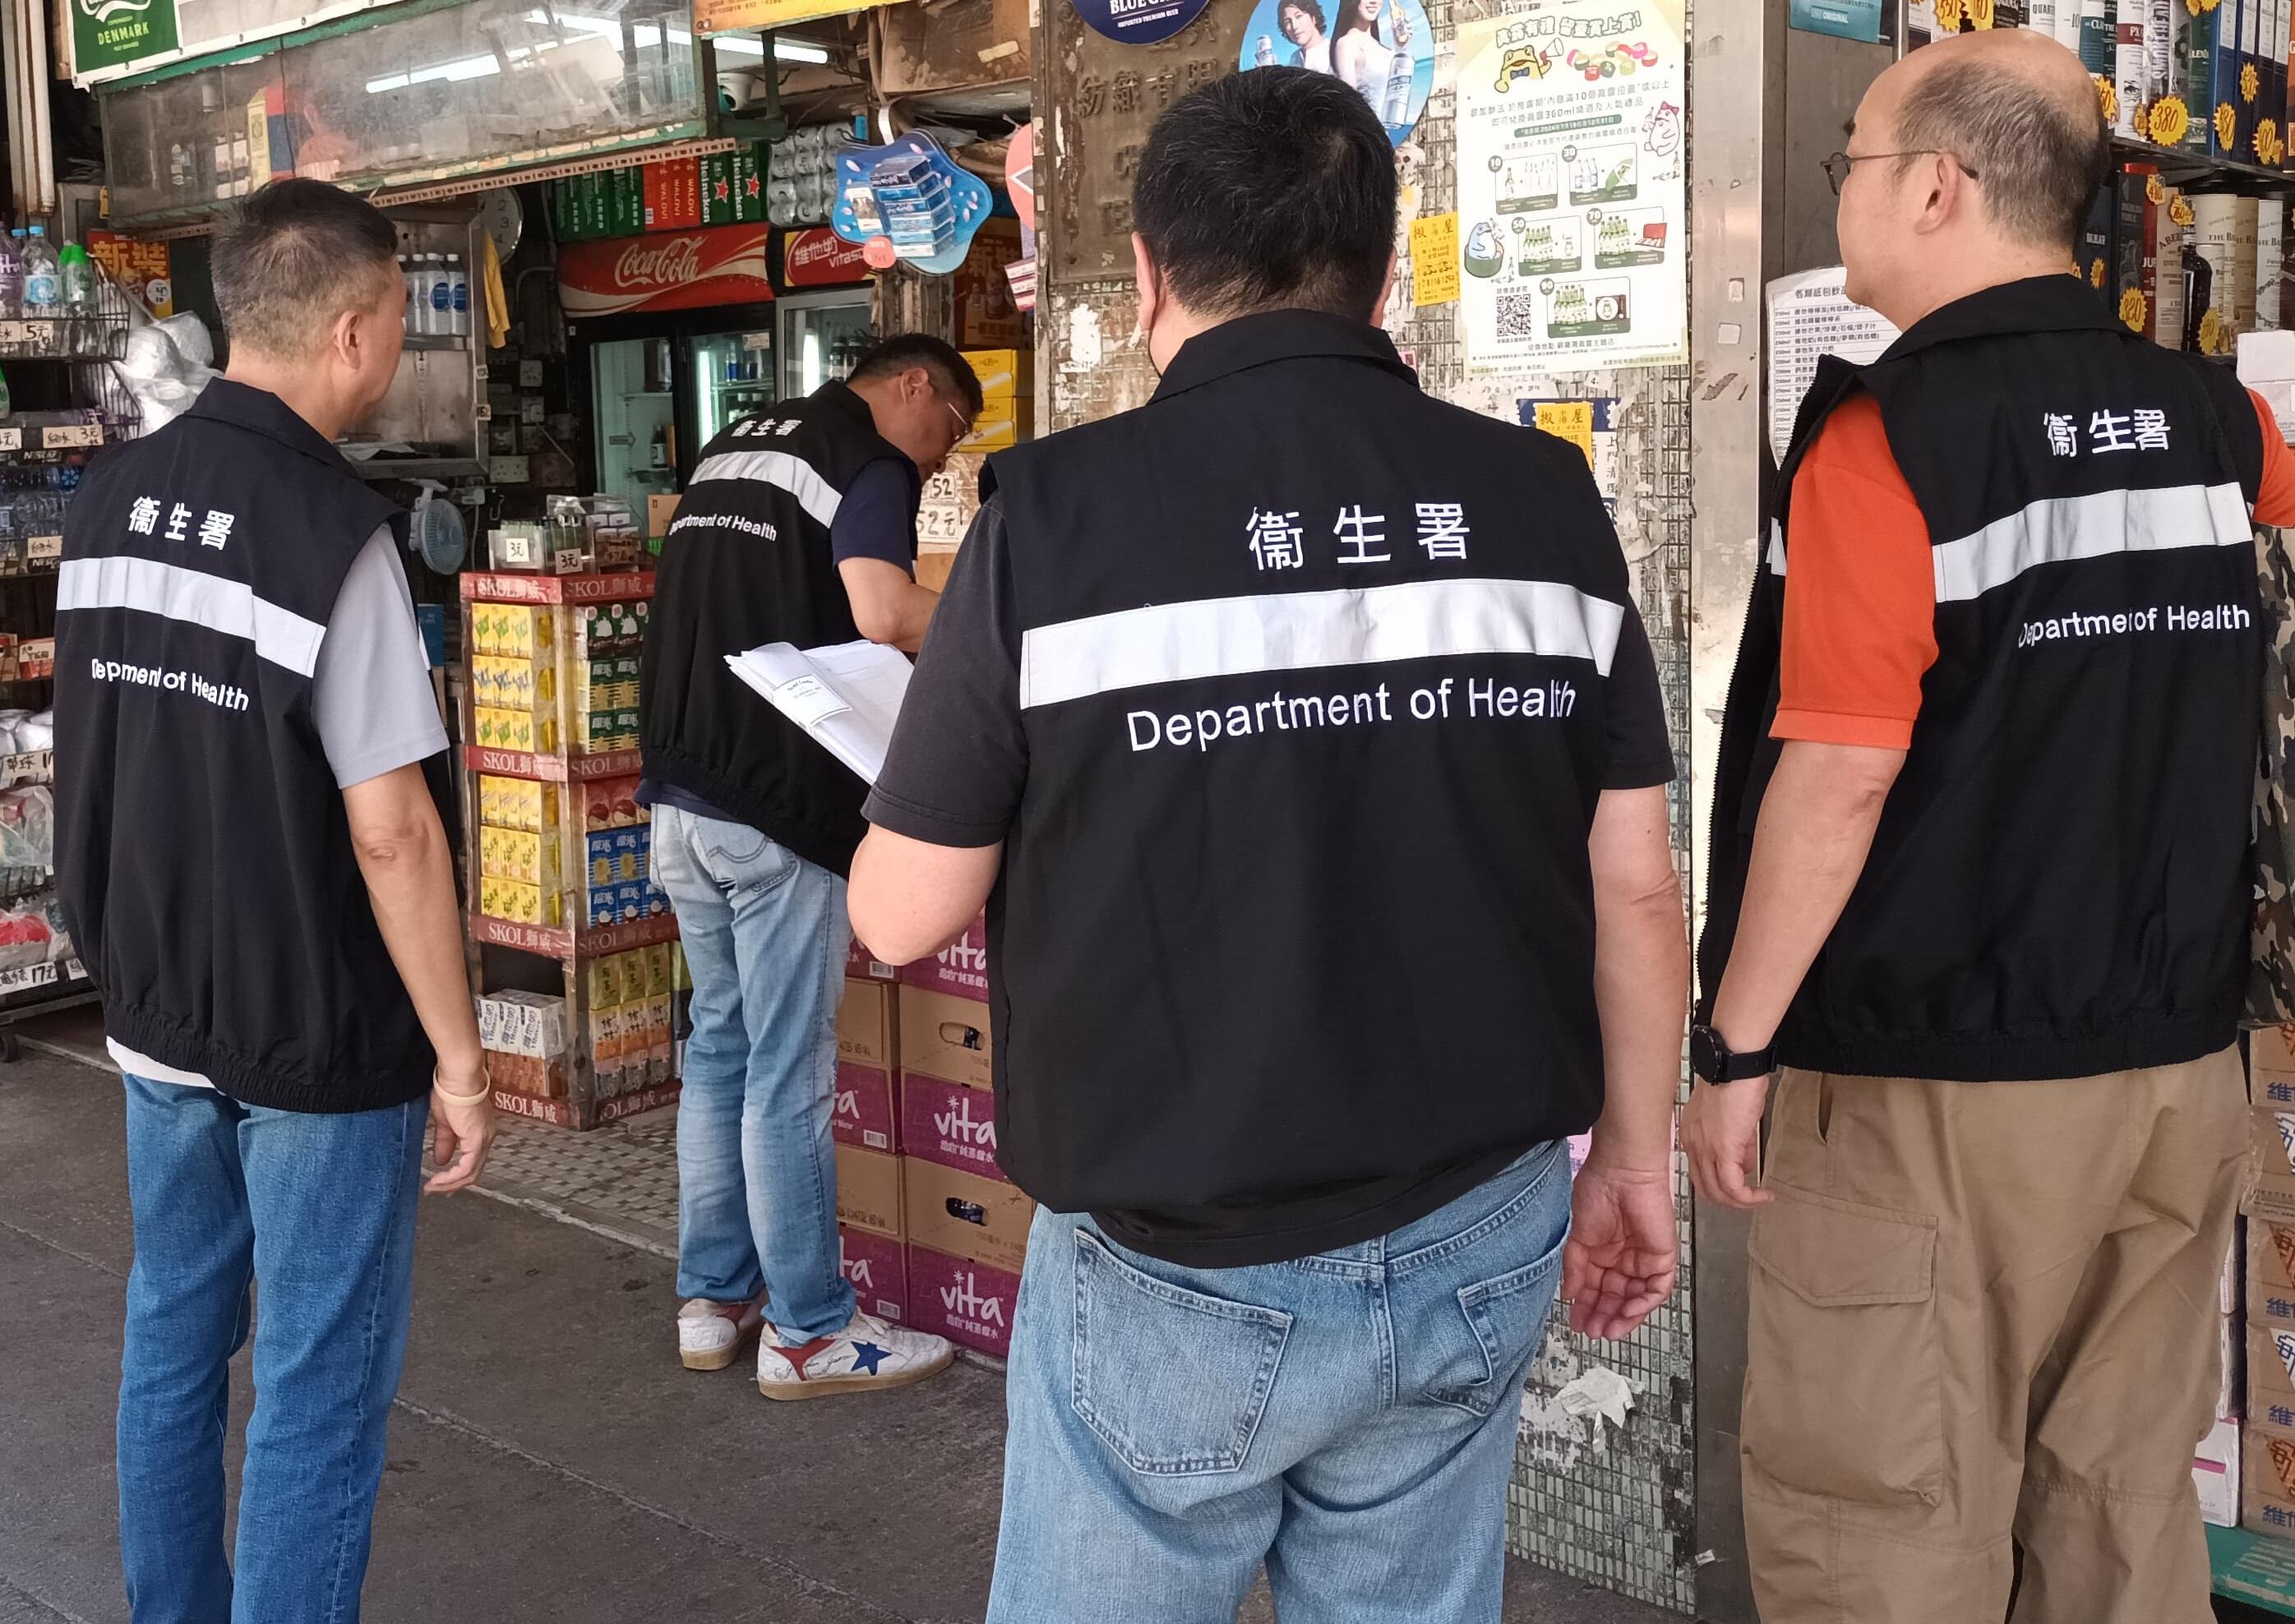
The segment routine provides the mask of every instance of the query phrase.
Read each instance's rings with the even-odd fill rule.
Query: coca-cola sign
[[[559,272],[561,303],[568,315],[576,319],[649,311],[757,302],[772,298],[768,261],[769,227],[758,223],[564,245],[559,251]]]
[[[827,227],[811,227],[789,233],[783,241],[783,281],[791,289],[848,285],[866,281],[871,273],[861,245],[849,242]]]

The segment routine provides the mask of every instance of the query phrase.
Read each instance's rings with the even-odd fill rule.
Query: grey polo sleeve
[[[314,708],[320,738],[339,788],[347,788],[446,750],[447,741],[429,673],[428,662],[405,575],[398,561],[395,535],[387,525],[367,541],[347,575],[330,618],[314,672]]]

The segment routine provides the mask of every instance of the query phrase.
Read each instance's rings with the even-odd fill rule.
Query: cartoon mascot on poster
[[[1680,155],[1684,144],[1681,110],[1670,102],[1662,102],[1648,112],[1642,126],[1646,151],[1654,155],[1656,161],[1652,169],[1658,171],[1645,177],[1651,182],[1681,179]]]

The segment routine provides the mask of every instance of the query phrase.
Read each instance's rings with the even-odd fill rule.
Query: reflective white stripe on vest
[[[1560,583],[1498,579],[1465,579],[1182,602],[1130,609],[1031,629],[1021,639],[1020,695],[1024,709],[1145,686],[1222,676],[1371,665],[1442,657],[1521,654],[1589,659],[1607,676],[1624,619],[1623,607]]]
[[[258,657],[308,678],[313,674],[326,627],[256,595],[249,585],[182,567],[140,558],[118,556],[65,561],[59,569],[58,611],[127,608],[251,641]]]
[[[1972,600],[2042,564],[2092,559],[2114,553],[2251,544],[2250,520],[2242,491],[2236,484],[2106,491],[2074,498],[2042,499],[1969,535],[1934,547],[1935,594],[1939,603]]]
[[[1770,572],[1776,576],[1784,576],[1787,574],[1786,557],[1785,547],[1785,534],[1780,523],[1773,519],[1768,561]]]
[[[824,526],[831,524],[841,503],[841,494],[809,464],[785,451],[755,450],[715,454],[700,461],[688,487],[710,480],[744,478],[760,480],[795,495],[805,511]]]

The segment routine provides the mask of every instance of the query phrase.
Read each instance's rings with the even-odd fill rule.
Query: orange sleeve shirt
[[[1860,393],[1835,410],[1795,473],[1791,496],[1778,712],[1770,731],[1776,739],[1899,749],[1908,748],[1920,706],[1922,680],[1937,657],[1933,556],[1924,519],[1891,453],[1877,401]],[[2295,525],[2295,460],[2267,404],[2250,392],[2263,430],[2264,471],[2253,517],[2260,525]]]

